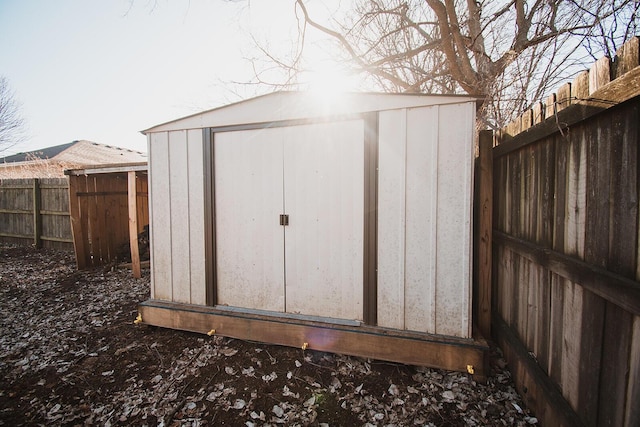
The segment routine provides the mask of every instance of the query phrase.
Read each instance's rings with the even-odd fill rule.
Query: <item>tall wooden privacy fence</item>
[[[138,173],[134,166],[130,172],[119,170],[123,168],[107,168],[88,170],[81,169],[68,171],[71,199],[71,224],[74,235],[77,265],[79,269],[107,264],[116,261],[122,261],[123,256],[130,254],[130,237],[137,241],[137,234],[143,232],[145,226],[149,224],[148,203],[148,190],[146,170],[146,164],[138,166]]]
[[[63,249],[74,249],[78,268],[83,269],[125,260],[129,257],[135,275],[139,276],[140,258],[137,244],[132,248],[131,239],[137,243],[139,234],[145,239],[145,228],[149,223],[146,163],[142,163],[69,170],[69,178],[25,179],[0,180],[0,242]]]
[[[38,246],[66,249],[73,249],[73,242],[70,224],[69,211],[68,182],[66,178],[47,178],[43,179],[22,179],[0,180],[0,242],[23,244],[28,243]]]
[[[550,98],[550,103],[536,107],[504,130],[493,149],[493,257],[492,278],[493,334],[509,362],[521,393],[544,425],[640,425],[640,242],[639,209],[640,171],[638,167],[640,139],[640,76],[638,38],[621,48],[613,63],[606,59],[597,62],[591,70]]]

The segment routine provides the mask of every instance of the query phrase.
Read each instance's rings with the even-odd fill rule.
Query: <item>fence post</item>
[[[78,192],[81,189],[86,192],[86,178],[77,176],[72,174],[68,174],[69,192],[69,207],[71,227],[78,270],[86,269],[88,261],[87,250],[85,243],[85,237],[82,222],[82,214],[86,215],[86,212],[81,212]],[[83,182],[79,182],[82,178]]]
[[[41,203],[41,191],[40,186],[39,179],[35,178],[33,180],[33,190],[32,194],[33,198],[33,219],[34,241],[34,246],[37,248],[41,248],[42,244],[41,238],[42,230]]]
[[[139,254],[138,237],[137,208],[137,196],[136,175],[136,171],[128,171],[128,214],[129,232],[130,248],[132,263],[132,269],[134,278],[141,278],[141,273],[140,258]]]
[[[491,338],[491,309],[492,265],[492,226],[493,184],[493,132],[484,130],[479,132],[479,204],[478,251],[478,321],[480,331],[485,338]]]

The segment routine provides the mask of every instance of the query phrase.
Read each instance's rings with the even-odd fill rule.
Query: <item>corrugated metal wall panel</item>
[[[162,132],[149,135],[149,162],[150,174],[149,178],[150,208],[151,271],[152,277],[151,298],[172,301],[172,272],[171,268],[172,246],[170,229],[171,225],[171,197],[169,181],[169,160],[168,132]]]
[[[435,254],[438,250],[437,231],[437,203],[439,191],[438,170],[438,153],[442,148],[439,140],[440,130],[438,121],[440,106],[410,109],[407,115],[407,161],[406,172],[407,176],[406,197],[406,259],[407,269],[405,279],[405,287],[406,303],[404,313],[406,329],[436,334],[436,318],[437,260]]]
[[[204,200],[204,167],[203,134],[201,129],[187,131],[188,186],[189,204],[189,246],[190,268],[190,303],[195,304],[206,305],[206,285],[205,232],[204,215],[205,211]]]
[[[171,234],[171,260],[172,278],[174,285],[172,289],[172,301],[190,303],[190,252],[189,231],[190,223],[188,175],[189,167],[187,151],[187,130],[169,132],[168,146],[170,159],[169,176],[170,209],[171,218],[169,222],[171,226],[165,231]]]
[[[399,110],[380,112],[379,119],[378,226],[378,325],[398,329],[404,329],[405,298],[404,294],[405,268],[405,249],[406,205],[405,201],[406,185],[406,110]]]
[[[436,333],[440,334],[467,337],[471,336],[471,250],[473,179],[473,165],[475,104],[465,104],[441,106],[439,116],[438,185],[437,214],[437,232],[436,319]]]

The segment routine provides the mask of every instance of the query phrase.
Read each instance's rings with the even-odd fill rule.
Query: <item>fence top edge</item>
[[[497,144],[493,150],[494,158],[503,156],[554,134],[564,135],[571,126],[624,103],[632,101],[640,97],[640,65],[618,79],[598,89],[588,98],[577,101],[550,117],[526,130],[512,136],[503,134],[497,136],[498,141],[502,137],[502,142]]]
[[[589,70],[584,71],[576,76],[572,83],[565,83],[554,93],[546,97],[542,103],[544,108],[534,106],[521,114],[513,121],[497,132],[497,145],[503,144],[528,130],[529,119],[533,117],[533,123],[539,123],[548,120],[570,106],[576,104],[583,104],[602,100],[618,104],[626,101],[638,95],[638,84],[633,84],[632,74],[637,78],[640,65],[640,38],[635,36],[625,43],[616,53],[615,58],[603,57],[593,63]],[[611,99],[611,91],[616,93],[615,99]],[[634,95],[630,89],[636,89]],[[630,81],[632,86],[626,87],[629,83]],[[554,105],[547,105],[550,101]],[[536,117],[537,113],[541,117]]]

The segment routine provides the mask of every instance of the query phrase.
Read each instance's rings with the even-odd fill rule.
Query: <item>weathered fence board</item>
[[[559,391],[558,387],[549,381],[546,375],[510,327],[499,317],[494,317],[493,329],[496,333],[498,344],[502,349],[506,358],[510,364],[510,369],[518,380],[517,385],[520,392],[528,402],[535,402],[536,417],[541,420],[552,420],[553,422],[542,425],[563,426],[578,426],[582,425],[581,421],[568,403]]]
[[[626,377],[628,369],[628,361],[630,352],[631,336],[633,321],[633,315],[613,304],[607,302],[606,306],[604,330],[602,346],[606,355],[602,360],[601,380],[597,407],[601,408],[598,418],[598,425],[624,425],[625,403],[627,388],[627,382]]]
[[[493,268],[493,301],[496,337],[505,346],[516,367],[516,380],[520,387],[537,387],[524,396],[546,426],[577,422],[584,425],[640,425],[638,378],[640,369],[638,319],[640,315],[639,180],[640,69],[637,37],[622,49],[613,65],[605,58],[549,98],[556,106],[537,106],[500,132],[500,144],[494,148],[494,197]],[[567,417],[562,406],[554,406],[551,401],[557,398],[548,393],[550,384],[560,390],[576,418]],[[515,351],[521,345],[532,360],[524,361],[522,352]],[[542,371],[545,377],[531,380]],[[618,79],[610,82],[610,74]],[[542,110],[547,118],[541,121]]]
[[[630,359],[628,365],[628,377],[627,394],[625,402],[625,415],[624,413],[625,424],[631,426],[633,422],[640,420],[640,405],[636,404],[640,401],[640,316],[634,316],[633,327],[630,349]]]
[[[20,244],[32,244],[38,247],[42,246],[66,249],[72,248],[72,243],[68,205],[68,184],[66,178],[46,178],[42,179],[22,179],[0,180],[0,242]]]

